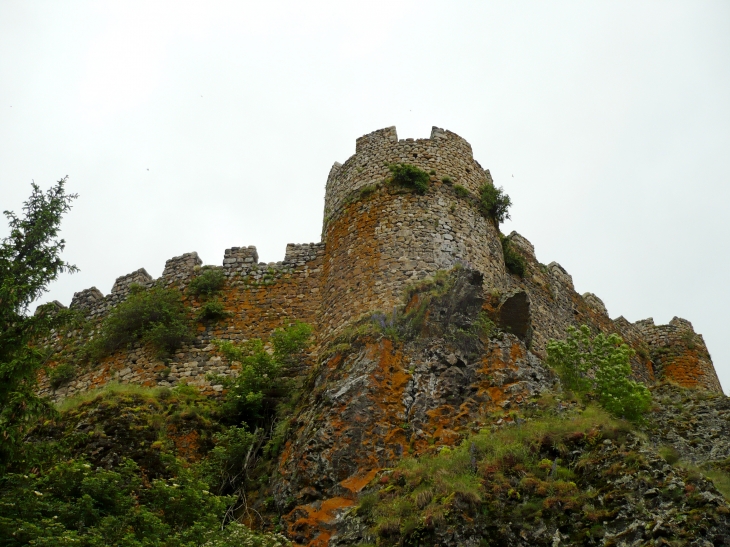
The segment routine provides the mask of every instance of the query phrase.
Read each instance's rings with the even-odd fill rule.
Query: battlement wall
[[[274,263],[259,263],[256,247],[234,247],[225,251],[222,269],[226,276],[225,284],[218,297],[229,316],[225,321],[207,323],[194,320],[204,302],[185,292],[186,285],[201,271],[202,261],[195,252],[168,260],[162,276],[156,281],[143,269],[118,278],[111,293],[105,296],[95,286],[75,294],[70,308],[83,310],[92,325],[90,330],[77,329],[67,333],[56,333],[55,339],[47,341],[61,356],[70,344],[82,345],[90,335],[96,334],[105,316],[129,295],[131,285],[135,283],[148,288],[158,284],[177,287],[195,325],[196,335],[193,343],[178,350],[167,363],[139,343],[129,350],[121,350],[83,369],[77,378],[55,390],[51,388],[48,378],[40,378],[40,393],[58,399],[115,381],[153,386],[173,386],[183,380],[210,393],[220,391],[223,386],[211,384],[205,375],[209,373],[225,376],[237,374],[238,366],[222,359],[211,342],[218,339],[242,342],[252,338],[268,339],[271,332],[297,319],[315,325],[320,298],[320,286],[324,245],[320,243],[287,245],[284,261]]]
[[[82,371],[78,378],[54,392],[44,378],[41,391],[57,398],[102,385],[110,380],[168,386],[185,380],[213,393],[222,389],[206,380],[206,373],[236,375],[236,364],[223,362],[211,341],[221,339],[241,342],[253,338],[267,339],[272,331],[294,320],[303,320],[317,328],[317,351],[322,349],[353,321],[376,311],[391,313],[411,283],[459,265],[482,272],[485,308],[505,331],[515,333],[536,356],[545,358],[548,340],[565,338],[566,328],[586,324],[596,333],[619,333],[636,352],[631,363],[634,376],[648,383],[664,379],[716,391],[722,391],[707,349],[688,321],[676,318],[668,325],[656,326],[651,319],[631,323],[621,317],[612,321],[602,300],[592,293],[577,294],[570,274],[559,263],[540,264],[531,243],[515,231],[508,236],[511,247],[525,258],[524,277],[507,271],[499,231],[479,210],[479,188],[493,178],[473,157],[470,143],[452,132],[434,127],[428,139],[399,139],[393,126],[359,137],[355,154],[342,164],[334,163],[327,181],[322,243],[288,244],[282,262],[261,263],[255,246],[226,248],[221,266],[205,266],[223,271],[226,283],[218,297],[229,317],[222,321],[206,323],[196,318],[204,302],[185,290],[192,279],[201,272],[203,262],[195,251],[167,260],[162,276],[155,281],[143,268],[118,278],[107,296],[95,287],[74,294],[70,307],[84,312],[93,329],[57,334],[51,345],[60,353],[70,342],[83,343],[83,338],[95,335],[106,314],[129,296],[133,284],[148,288],[158,285],[178,288],[196,328],[195,341],[163,363],[142,346],[118,352]],[[389,183],[389,163],[411,164],[430,174],[429,189],[423,194]]]
[[[707,348],[702,335],[696,333],[690,321],[675,316],[667,325],[655,325],[652,318],[638,321],[633,324],[641,332],[649,347],[649,351],[656,371],[656,378],[669,380],[686,387],[701,387],[707,390],[722,393],[722,389]]]
[[[454,133],[434,127],[428,139],[398,139],[395,127],[389,127],[371,133],[357,139],[355,155],[351,156],[344,164],[334,163],[327,181],[325,197],[325,224],[340,213],[343,206],[364,187],[383,183],[390,175],[388,164],[408,163],[428,172],[434,171],[433,179],[439,181],[444,177],[450,177],[454,183],[463,186],[476,195],[480,186],[489,180],[489,176],[474,159],[470,143]]]
[[[602,300],[595,294],[587,292],[582,295],[575,290],[572,277],[557,261],[546,265],[538,261],[532,244],[521,234],[513,231],[508,237],[513,249],[519,252],[525,260],[525,272],[523,277],[516,275],[506,275],[506,287],[493,304],[497,308],[495,316],[502,317],[501,308],[509,303],[519,292],[525,292],[527,304],[522,312],[521,322],[529,324],[527,340],[531,351],[542,358],[546,357],[546,347],[550,339],[563,339],[569,326],[576,328],[587,324],[594,333],[620,334],[637,352],[631,362],[634,377],[648,383],[654,382],[654,371],[646,349],[647,345],[638,330],[631,326],[624,328],[623,322],[612,321]]]

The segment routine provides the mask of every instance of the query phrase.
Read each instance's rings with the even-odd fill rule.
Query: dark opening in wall
[[[499,318],[500,326],[505,330],[515,335],[522,340],[529,346],[532,331],[531,326],[530,301],[526,292],[520,291],[510,296],[500,305],[499,312]]]

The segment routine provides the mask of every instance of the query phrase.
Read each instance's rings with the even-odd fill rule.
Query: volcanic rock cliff
[[[76,376],[56,389],[43,377],[42,392],[58,400],[114,381],[166,387],[187,383],[214,397],[225,391],[221,378],[235,376],[241,364],[227,360],[212,341],[267,339],[273,330],[297,319],[313,325],[315,344],[296,372],[300,395],[267,483],[249,493],[249,501],[262,517],[248,521],[264,528],[274,512],[287,536],[299,545],[420,544],[464,545],[659,544],[668,538],[699,545],[726,545],[730,507],[708,480],[668,465],[655,451],[665,444],[689,452],[696,463],[719,462],[730,456],[730,447],[708,439],[724,439],[726,403],[707,348],[688,320],[675,318],[667,325],[610,318],[599,296],[575,292],[571,277],[558,263],[540,264],[529,241],[519,234],[501,235],[495,222],[479,211],[479,190],[493,178],[473,157],[470,144],[456,134],[434,127],[429,139],[399,139],[393,126],[358,138],[355,154],[342,164],[334,163],[327,180],[322,242],[288,246],[282,263],[259,264],[255,246],[227,249],[220,269],[226,278],[220,295],[225,314],[219,322],[199,322],[194,340],[163,360],[142,344],[114,353],[80,370]],[[632,373],[656,391],[655,419],[644,433],[623,431],[615,422],[578,422],[587,410],[570,397],[545,403],[546,394],[559,390],[559,380],[544,364],[548,340],[564,338],[567,327],[586,325],[595,333],[618,333],[633,350]],[[94,287],[76,294],[70,307],[82,311],[90,326],[60,333],[50,340],[58,364],[74,354],[114,307],[127,298],[133,285],[176,287],[193,317],[204,303],[184,289],[203,271],[196,252],[168,260],[161,278],[155,281],[142,269],[118,279],[107,297]],[[549,464],[540,472],[518,461],[490,460],[483,435],[537,423],[549,414],[551,420],[578,420],[575,431],[540,440],[531,449]],[[406,458],[431,458],[466,445],[469,476],[480,477],[482,490],[457,489],[439,499],[437,486],[412,486],[408,472],[392,472]],[[361,500],[385,489],[393,496],[422,497],[411,514],[366,512]],[[392,164],[414,165],[431,177],[425,194],[388,183]],[[670,402],[687,397],[706,410],[693,419],[704,420],[696,429],[673,426]],[[525,269],[518,276],[505,265],[506,246],[521,257]],[[540,499],[540,510],[528,510],[528,499]],[[485,493],[486,485],[497,485],[505,491]]]

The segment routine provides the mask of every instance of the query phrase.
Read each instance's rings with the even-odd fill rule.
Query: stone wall
[[[481,186],[492,179],[473,158],[470,145],[454,133],[434,128],[429,139],[398,139],[394,128],[387,128],[362,137],[357,141],[356,154],[341,165],[335,164],[326,183],[324,228],[325,252],[322,305],[319,325],[326,336],[334,335],[350,321],[374,310],[388,311],[400,303],[403,292],[408,284],[460,263],[482,271],[487,286],[501,286],[504,275],[504,261],[496,227],[479,213],[475,202]],[[425,196],[389,183],[390,173],[387,166],[394,163],[408,163],[431,174],[430,186]],[[458,184],[468,191],[468,196],[458,195],[454,188]]]
[[[485,310],[507,331],[516,335],[537,357],[544,358],[548,340],[565,336],[566,328],[588,324],[594,332],[619,333],[636,352],[631,364],[636,377],[648,383],[663,379],[716,391],[722,391],[702,337],[695,334],[689,322],[675,318],[669,325],[657,327],[649,320],[632,324],[622,317],[612,321],[602,300],[593,293],[577,294],[570,274],[556,262],[540,264],[531,243],[515,231],[508,236],[512,247],[526,259],[525,275],[521,277],[506,271],[499,232],[493,223],[480,213],[478,205],[479,188],[493,178],[473,157],[471,145],[456,134],[434,127],[428,139],[398,139],[394,126],[375,131],[356,140],[356,153],[343,164],[335,163],[326,182],[323,242],[287,246],[283,262],[260,264],[255,246],[227,248],[221,267],[227,281],[219,298],[231,317],[214,324],[198,323],[195,343],[182,349],[168,362],[161,362],[140,346],[108,357],[54,394],[59,397],[113,380],[171,386],[184,379],[213,391],[221,389],[205,379],[206,373],[236,374],[235,365],[222,362],[210,342],[215,339],[242,341],[255,337],[266,339],[273,330],[295,319],[310,323],[316,328],[318,354],[348,323],[374,311],[392,312],[409,284],[459,264],[479,271],[484,277]],[[158,284],[179,288],[193,319],[203,303],[187,294],[186,286],[200,270],[203,262],[194,251],[168,260],[160,279],[154,280],[143,268],[117,279],[108,296],[94,287],[75,294],[69,307],[83,311],[94,327],[89,331],[58,334],[49,343],[60,352],[71,341],[91,336],[112,308],[128,297],[132,284],[148,287]],[[423,195],[390,183],[389,163],[409,163],[430,174],[429,190]],[[46,380],[42,380],[43,393],[51,393]]]
[[[672,381],[684,387],[700,387],[710,391],[722,393],[722,389],[707,348],[702,335],[696,333],[691,323],[684,319],[675,317],[666,325],[655,325],[652,318],[638,321],[634,324],[647,342],[657,378]]]
[[[530,350],[543,359],[546,355],[546,347],[549,340],[564,338],[566,329],[570,327],[577,328],[584,324],[589,326],[595,334],[601,332],[608,334],[616,333],[622,336],[637,353],[632,360],[632,367],[635,377],[650,384],[654,379],[654,372],[646,349],[646,345],[636,331],[627,330],[628,338],[621,327],[611,320],[605,306],[599,297],[592,293],[581,295],[575,291],[571,275],[556,261],[547,265],[540,263],[536,257],[533,245],[523,236],[513,231],[509,236],[513,249],[517,250],[525,259],[526,269],[523,277],[513,274],[507,274],[504,285],[508,287],[504,292],[499,293],[497,306],[502,306],[522,291],[526,294],[528,303],[529,343]]]
[[[272,331],[297,319],[314,325],[318,311],[323,244],[287,245],[284,261],[275,263],[259,263],[255,247],[234,247],[225,251],[222,268],[226,275],[226,281],[219,297],[230,317],[223,321],[209,324],[196,322],[196,338],[191,345],[183,347],[168,360],[164,361],[139,344],[128,350],[120,351],[86,367],[77,378],[55,391],[51,389],[47,378],[41,378],[41,393],[60,398],[103,385],[111,381],[157,386],[173,386],[183,380],[210,393],[220,391],[222,386],[205,378],[209,373],[226,376],[237,374],[238,365],[222,361],[211,341],[217,339],[241,342],[253,338],[267,339]],[[117,279],[113,292],[105,296],[95,287],[75,294],[71,307],[84,311],[92,326],[91,331],[74,330],[67,333],[58,333],[49,342],[60,354],[70,342],[80,343],[97,329],[110,310],[129,295],[129,287],[133,282],[149,288],[157,283],[178,288],[193,321],[203,302],[184,292],[187,285],[199,271],[202,262],[196,253],[189,253],[167,261],[164,272],[160,279],[154,280],[142,269]]]

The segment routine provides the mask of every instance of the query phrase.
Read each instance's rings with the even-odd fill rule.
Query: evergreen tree
[[[52,410],[48,402],[36,395],[37,376],[44,363],[45,357],[41,349],[33,345],[33,341],[38,339],[69,316],[65,313],[55,314],[40,312],[32,316],[28,315],[28,306],[47,290],[47,285],[64,272],[74,272],[78,269],[60,258],[66,242],[58,237],[62,216],[69,211],[76,194],[67,194],[65,188],[67,177],[60,180],[45,193],[33,182],[31,197],[23,204],[23,214],[20,218],[10,211],[3,211],[9,222],[10,234],[0,242],[0,474],[17,457],[24,433],[42,415]]]

